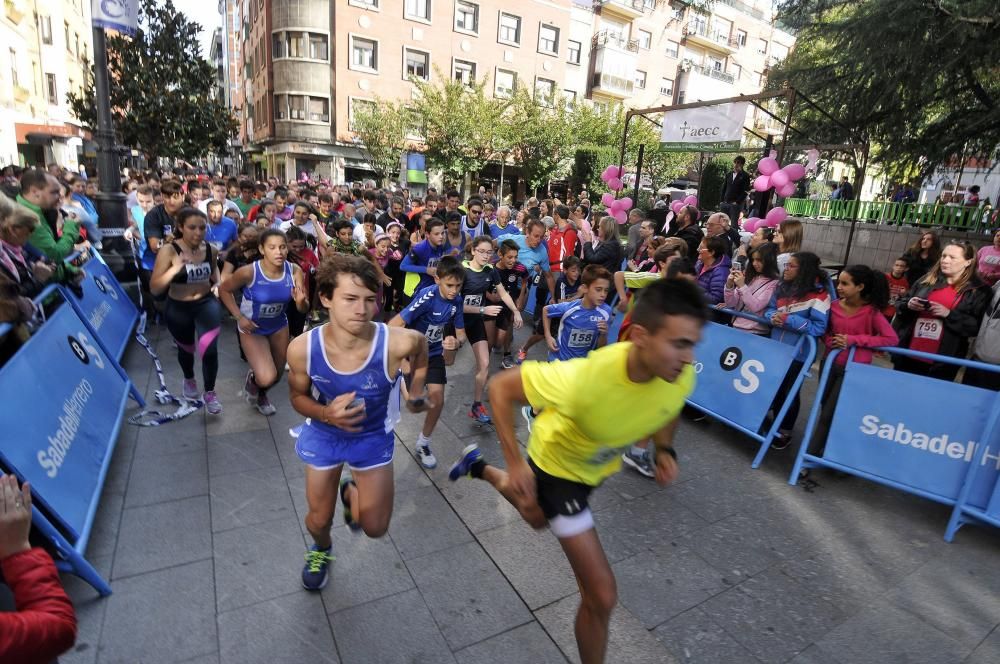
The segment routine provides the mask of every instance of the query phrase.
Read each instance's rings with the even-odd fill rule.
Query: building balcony
[[[705,23],[692,21],[685,27],[685,41],[728,55],[734,53],[740,47],[735,37],[731,37],[726,33],[710,29]]]
[[[591,50],[594,66],[590,87],[592,92],[623,99],[633,94],[635,72],[638,62],[638,43],[634,40],[628,40],[613,32],[601,31],[594,35]]]
[[[605,12],[610,15],[617,15],[630,21],[644,15],[644,0],[594,0],[594,8],[600,8],[602,14]]]
[[[735,83],[735,76],[724,71],[718,70],[712,67],[701,66],[691,63],[691,71],[702,76],[705,76],[731,85]]]
[[[615,32],[610,32],[606,30],[601,30],[592,37],[592,53],[596,53],[597,50],[605,48],[618,51],[624,53],[638,54],[638,40],[630,40]]]
[[[13,86],[13,96],[15,101],[22,103],[27,102],[31,95],[31,92],[27,89],[16,83]]]
[[[4,0],[4,12],[6,16],[12,23],[16,25],[20,23],[27,13],[31,11],[26,0]]]

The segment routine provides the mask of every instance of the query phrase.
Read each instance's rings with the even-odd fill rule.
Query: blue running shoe
[[[493,421],[482,403],[473,405],[469,412],[469,417],[481,424],[491,424]]]
[[[312,545],[305,555],[306,563],[302,572],[302,585],[306,590],[317,591],[325,587],[328,581],[328,565],[336,559],[330,554],[332,549],[319,549],[316,545]]]
[[[448,476],[450,481],[456,481],[461,477],[470,474],[472,467],[476,462],[485,460],[483,455],[476,444],[471,444],[464,448],[462,455],[452,466]]]

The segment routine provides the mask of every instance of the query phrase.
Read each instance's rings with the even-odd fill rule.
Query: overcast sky
[[[218,0],[173,0],[174,6],[191,20],[200,24],[202,28],[200,36],[200,41],[202,48],[202,54],[207,60],[209,53],[212,34],[216,26],[221,26],[222,16],[218,12]]]

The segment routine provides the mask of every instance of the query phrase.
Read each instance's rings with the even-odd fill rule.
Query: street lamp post
[[[111,109],[109,77],[105,29],[95,25],[93,29],[95,92],[97,123],[95,134],[97,146],[97,175],[99,179],[99,191],[96,196],[96,206],[99,217],[99,224],[105,235],[103,252],[106,258],[114,252],[123,256],[129,252],[122,234],[127,225],[126,214],[126,197],[122,192],[119,157],[117,150]],[[114,261],[108,264],[117,273],[122,266]]]

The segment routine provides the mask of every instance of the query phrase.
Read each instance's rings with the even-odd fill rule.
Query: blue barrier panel
[[[791,400],[798,391],[815,356],[815,339],[804,334],[794,346],[734,328],[710,322],[704,326],[701,340],[695,350],[697,379],[695,390],[687,402],[692,406],[757,440],[761,446],[752,464],[753,469],[759,467],[790,405]],[[769,410],[794,360],[803,349],[805,353],[804,363],[786,399],[781,403],[768,431],[761,432]],[[766,323],[763,319],[738,312],[722,309],[727,313]]]
[[[1000,431],[996,428],[1000,413],[1000,396],[997,392],[855,362],[851,348],[822,456],[811,455],[807,449],[823,407],[818,397],[814,402],[804,436],[788,483],[795,484],[803,467],[825,466],[906,491],[943,504],[956,505],[963,493],[966,508],[987,511],[995,494],[1000,470]],[[997,366],[895,348],[883,348],[889,353],[998,371]],[[827,357],[817,394],[822,395],[840,351],[834,351]]]
[[[81,299],[65,288],[64,295],[82,317],[99,336],[116,360],[120,360],[129,342],[140,312],[107,266],[96,252],[95,257],[88,261],[82,269],[85,276],[81,283],[83,295]]]
[[[0,423],[4,441],[0,456],[4,469],[31,483],[38,510],[36,525],[62,555],[61,568],[79,574],[105,595],[111,591],[82,556],[89,535],[131,387],[128,376],[98,341],[73,307],[62,305],[0,370],[0,400],[4,405]]]

